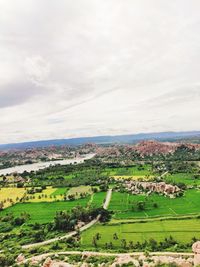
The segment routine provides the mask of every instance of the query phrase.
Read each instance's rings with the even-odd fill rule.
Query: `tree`
[[[129,248],[132,249],[134,248],[133,241],[129,241]]]
[[[126,249],[127,245],[126,239],[122,239],[121,241],[121,245],[123,249]]]
[[[137,208],[140,212],[141,211],[145,210],[145,202],[141,201],[137,202]]]
[[[1,200],[0,205],[0,210],[3,210],[4,204]]]
[[[97,193],[98,191],[99,190],[95,187],[92,187],[92,191],[93,193]]]
[[[94,236],[92,240],[92,243],[95,248],[97,247],[97,243],[96,236]]]
[[[156,208],[158,208],[158,204],[157,203],[153,203],[153,207]]]
[[[62,212],[57,212],[55,217],[54,220],[54,228],[57,230],[65,231],[68,230],[72,230],[72,223],[70,223],[71,219],[70,213],[68,212],[60,211]]]
[[[113,235],[113,239],[116,240],[118,240],[118,236],[117,233],[114,233]]]
[[[100,233],[96,233],[96,240],[99,240],[101,237]]]
[[[108,190],[108,185],[106,184],[102,184],[99,186],[100,190],[104,192]]]
[[[36,242],[39,242],[44,240],[45,234],[43,229],[42,229],[40,230],[39,230],[33,233],[33,236]]]
[[[73,194],[69,195],[68,194],[68,199],[71,201],[75,200],[75,195]]]

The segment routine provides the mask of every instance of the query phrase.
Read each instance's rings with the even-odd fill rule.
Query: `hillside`
[[[19,143],[3,144],[0,145],[0,150],[15,149],[25,149],[30,148],[47,147],[51,146],[70,145],[81,145],[86,143],[107,144],[119,143],[126,144],[136,143],[142,140],[153,140],[151,139],[162,141],[168,141],[187,140],[189,143],[190,139],[192,139],[199,140],[200,136],[200,131],[190,131],[186,132],[169,132],[149,133],[145,133],[125,135],[106,136],[86,137],[63,139],[47,140],[35,141]]]

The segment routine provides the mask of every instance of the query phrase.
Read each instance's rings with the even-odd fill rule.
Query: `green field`
[[[64,195],[67,191],[69,189],[65,188],[57,188],[56,191],[54,191],[51,195],[51,196],[55,196]]]
[[[103,203],[106,197],[106,192],[98,192],[100,193],[95,193],[92,197],[91,205],[94,207],[100,207]]]
[[[132,195],[125,193],[121,193],[115,192],[112,194],[112,198],[109,206],[109,210],[115,211],[114,212],[113,218],[118,219],[138,218],[160,216],[172,216],[190,214],[195,214],[200,213],[200,190],[191,190],[186,190],[184,197],[178,197],[174,199],[170,199],[170,198],[155,194],[149,195],[148,197],[144,195]],[[138,211],[135,204],[139,201],[145,201],[145,210],[142,211]],[[155,202],[158,207],[154,207]]]
[[[121,248],[121,240],[124,239],[128,242],[133,241],[133,243],[139,242],[143,242],[152,238],[157,241],[162,241],[167,238],[171,235],[174,239],[183,243],[189,243],[193,237],[200,238],[200,219],[192,219],[190,220],[174,220],[158,221],[142,223],[119,224],[113,225],[101,225],[99,224],[94,226],[88,230],[82,233],[82,237],[81,242],[83,248],[93,248],[92,241],[94,236],[98,233],[100,233],[101,237],[97,242],[99,247],[105,247],[105,243],[113,242],[114,248]],[[116,241],[113,236],[116,232],[118,238]]]
[[[8,213],[13,213],[14,216],[18,216],[23,212],[30,214],[30,219],[27,223],[46,223],[52,221],[55,215],[56,211],[68,210],[66,211],[68,211],[75,207],[79,205],[86,207],[88,205],[90,205],[94,207],[98,207],[102,206],[104,200],[106,195],[106,192],[100,192],[87,197],[78,199],[71,201],[62,201],[46,202],[24,203],[18,203],[0,212],[0,215],[4,215]]]
[[[48,202],[26,203],[19,203],[15,205],[0,212],[0,215],[4,215],[7,213],[13,213],[14,217],[19,215],[23,212],[30,214],[30,218],[29,223],[46,223],[52,221],[55,215],[56,211],[69,210],[78,205],[85,206],[87,206],[87,204],[90,198],[88,197],[86,198],[72,201],[68,201]]]
[[[183,183],[187,185],[200,185],[200,179],[195,179],[194,176],[196,174],[192,173],[175,173],[177,174],[167,175],[165,178],[166,181],[171,183],[172,182],[179,183]]]

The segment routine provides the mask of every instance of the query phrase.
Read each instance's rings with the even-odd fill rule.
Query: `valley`
[[[60,165],[51,165],[46,168],[18,173],[16,172],[1,176],[0,183],[0,201],[1,205],[0,216],[0,249],[6,256],[5,261],[14,262],[21,253],[27,258],[42,254],[42,252],[77,251],[98,251],[116,253],[149,251],[149,253],[156,252],[191,253],[191,245],[200,238],[200,154],[199,146],[187,145],[181,145],[171,152],[162,150],[162,142],[158,146],[161,152],[152,147],[152,142],[141,143],[145,153],[138,153],[138,147],[128,145],[100,146],[92,146],[93,157],[85,156],[84,160],[74,164]]]

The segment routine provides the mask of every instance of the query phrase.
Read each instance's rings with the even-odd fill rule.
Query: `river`
[[[58,160],[54,161],[40,162],[31,164],[21,165],[0,170],[0,175],[5,175],[17,172],[18,173],[22,173],[25,171],[29,172],[34,171],[35,171],[46,168],[50,166],[59,165],[57,164],[64,165],[78,163],[83,163],[84,161],[84,160],[92,158],[95,154],[87,154],[86,156],[77,158],[69,159]]]

